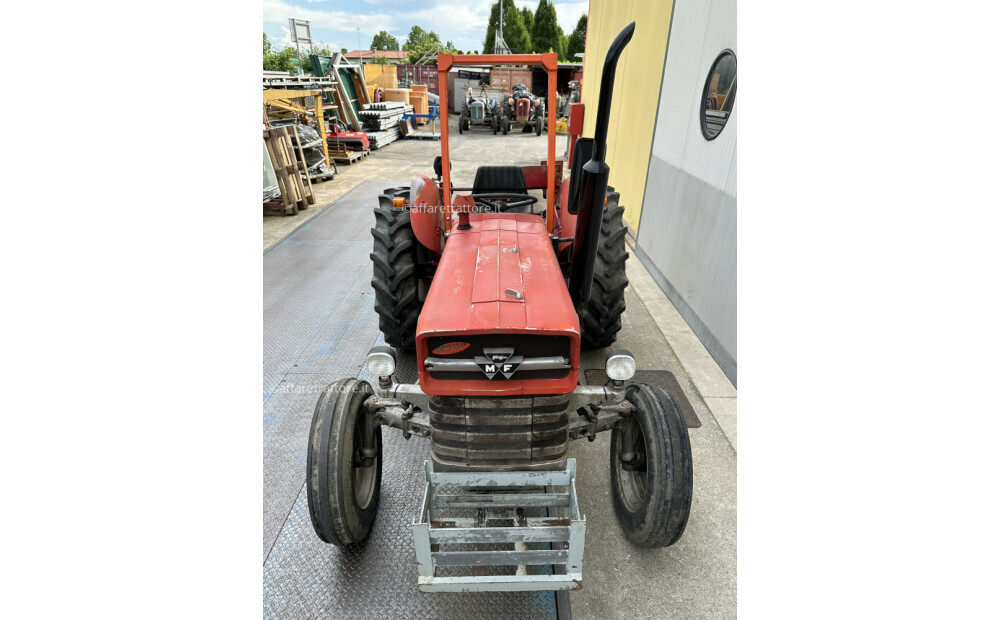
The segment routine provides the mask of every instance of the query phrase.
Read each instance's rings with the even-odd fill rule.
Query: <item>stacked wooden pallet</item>
[[[370,153],[370,149],[355,150],[349,149],[344,143],[335,143],[331,142],[329,146],[329,152],[331,160],[341,163],[351,164],[365,157]]]
[[[311,127],[303,125],[295,125],[296,131],[289,134],[294,138],[293,145],[298,148],[298,152],[304,155],[307,168],[300,171],[300,175],[304,177],[308,176],[313,183],[332,179],[336,170],[336,164],[331,157],[332,169],[326,164],[326,160],[321,147],[323,142],[318,133]]]
[[[292,135],[298,140],[295,126],[264,128],[263,135],[266,148],[277,178],[286,215],[296,215],[300,209],[304,209],[315,202],[304,154],[299,146],[300,159],[295,158]],[[300,170],[306,172],[304,180],[300,175]]]

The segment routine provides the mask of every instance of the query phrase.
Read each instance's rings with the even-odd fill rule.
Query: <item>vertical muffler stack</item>
[[[636,22],[630,22],[614,39],[606,57],[602,74],[592,157],[583,167],[576,194],[569,203],[577,208],[575,246],[579,248],[573,261],[569,289],[573,301],[578,306],[589,302],[603,216],[604,202],[607,189],[610,169],[605,162],[607,135],[616,69],[620,55],[633,36]]]

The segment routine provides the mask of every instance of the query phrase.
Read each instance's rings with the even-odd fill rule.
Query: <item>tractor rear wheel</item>
[[[318,400],[312,422],[307,457],[307,498],[311,521],[319,538],[325,542],[341,546],[359,543],[368,538],[379,505],[382,470],[382,450],[381,427],[375,423],[374,416],[365,409],[364,402],[374,393],[369,383],[353,379],[345,379],[328,386]]]
[[[625,263],[629,255],[626,248],[625,237],[627,230],[623,221],[624,208],[618,205],[620,194],[609,186],[604,210],[590,300],[579,312],[581,331],[581,347],[586,350],[602,349],[615,342],[617,332],[621,330],[621,316],[625,309],[625,289],[628,284]]]
[[[379,316],[379,325],[387,344],[401,349],[412,349],[415,345],[416,326],[422,304],[418,296],[417,279],[416,274],[418,242],[412,229],[409,210],[392,208],[392,197],[399,195],[408,196],[409,188],[389,189],[379,197],[379,207],[375,209],[376,225],[371,231],[374,238],[373,251],[370,255],[373,266],[372,286],[375,292],[375,309]]]
[[[670,395],[661,388],[640,383],[627,386],[625,399],[634,406],[633,413],[625,418],[621,426],[612,430],[610,457],[612,496],[616,516],[627,538],[637,545],[647,547],[663,547],[673,545],[682,535],[689,517],[693,491],[693,468],[689,435],[682,415]]]

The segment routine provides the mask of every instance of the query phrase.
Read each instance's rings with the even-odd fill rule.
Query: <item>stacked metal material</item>
[[[367,133],[371,148],[377,149],[401,138],[401,134],[398,125],[383,131],[371,132]]]
[[[401,138],[399,123],[402,119],[404,114],[413,113],[413,106],[398,102],[386,101],[377,103],[367,104],[359,114],[367,133],[371,148],[377,149]]]
[[[358,114],[363,123],[365,130],[369,132],[376,132],[383,131],[391,127],[395,127],[401,119],[404,113],[404,108],[405,104],[401,102],[381,102],[365,105],[363,110]]]

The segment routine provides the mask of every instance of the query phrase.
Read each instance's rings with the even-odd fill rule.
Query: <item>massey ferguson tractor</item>
[[[460,134],[470,130],[472,126],[479,126],[491,129],[494,135],[499,131],[501,110],[497,101],[488,97],[484,91],[478,96],[468,95],[463,105],[458,124],[458,129]]]
[[[536,135],[541,135],[545,122],[545,112],[546,108],[544,100],[535,96],[522,84],[518,84],[513,87],[513,93],[502,101],[503,117],[500,128],[505,136],[514,123],[521,123],[523,132],[534,131]],[[554,99],[550,108],[555,110],[557,106]]]
[[[693,470],[688,432],[678,407],[666,391],[643,383],[627,384],[637,369],[630,351],[610,348],[605,357],[606,385],[581,385],[581,349],[606,349],[615,342],[625,304],[627,250],[619,194],[607,185],[606,143],[616,65],[634,30],[634,22],[621,31],[611,45],[603,67],[594,138],[579,138],[572,149],[567,179],[555,154],[554,118],[548,120],[548,160],[539,166],[480,166],[470,189],[451,183],[446,118],[441,125],[442,156],[435,161],[436,179],[416,175],[408,187],[385,190],[375,211],[372,283],[380,328],[388,345],[372,348],[364,365],[374,384],[349,377],[327,386],[315,408],[307,454],[308,507],[318,538],[338,546],[359,546],[369,537],[379,506],[383,459],[383,426],[429,441],[429,459],[424,462],[424,497],[412,525],[420,591],[560,590],[581,588],[586,522],[577,501],[576,459],[569,457],[569,442],[610,431],[610,480],[613,507],[624,535],[638,546],[661,547],[675,544],[685,529],[692,501]],[[455,64],[537,64],[548,70],[551,116],[554,112],[556,55],[443,55],[438,56],[440,94],[446,99],[446,73]],[[397,351],[415,351],[417,383],[396,381]],[[545,189],[545,209],[530,192]]]

